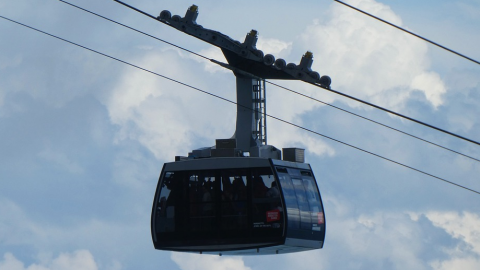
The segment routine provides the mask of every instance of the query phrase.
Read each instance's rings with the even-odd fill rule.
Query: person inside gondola
[[[203,196],[202,194],[203,210],[203,215],[206,216],[212,215],[213,209],[212,202],[212,198],[210,186],[209,182],[204,182],[202,186],[202,190]]]
[[[271,184],[271,188],[269,190],[268,188],[267,194],[266,192],[267,197],[272,198],[281,196],[280,195],[280,191],[278,189],[277,184],[274,180]]]
[[[240,176],[236,176],[233,181],[232,183],[233,189],[233,201],[232,205],[234,210],[234,212],[237,217],[237,223],[236,225],[240,227],[245,227],[247,223],[247,219],[246,215],[247,213],[246,209],[247,205],[247,191],[244,180]]]
[[[233,201],[232,203],[233,197],[233,187],[229,177],[224,176],[223,175],[222,180],[221,201],[222,199],[221,205],[222,225],[222,229],[227,230],[229,230],[233,228],[235,224],[235,220],[231,217],[234,215]]]
[[[269,207],[266,201],[266,194],[268,189],[265,184],[262,177],[256,175],[252,176],[253,184],[253,193],[252,191],[253,199],[253,208],[254,222],[258,224],[265,224],[266,221],[265,214]]]
[[[253,176],[253,197],[256,198],[265,198],[268,189],[265,184],[263,180],[260,176]]]
[[[271,184],[271,188],[267,191],[267,197],[270,198],[270,210],[277,209],[281,211],[282,212],[283,210],[281,205],[281,201],[279,200],[280,194],[277,184],[274,180]]]

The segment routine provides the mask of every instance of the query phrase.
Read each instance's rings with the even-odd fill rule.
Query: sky
[[[189,88],[0,18],[0,270],[110,270],[131,269],[226,270],[295,269],[417,269],[421,270],[480,269],[480,195],[321,136],[268,119],[268,142],[278,148],[297,147],[306,148],[306,160],[313,168],[324,202],[327,231],[323,249],[293,254],[237,257],[188,254],[154,250],[150,234],[150,210],[162,164],[197,148],[214,145],[215,139],[232,137],[235,127],[235,106]],[[329,0],[307,1],[223,1],[199,0],[198,23],[242,42],[252,28],[259,32],[258,49],[297,64],[308,49],[314,56],[313,70],[331,77],[334,89],[474,140],[480,142],[480,66]],[[235,79],[233,74],[194,55],[89,14],[59,1],[0,0],[1,15],[231,100],[235,100]],[[267,84],[267,113],[302,126],[324,135],[480,192],[480,162],[448,151],[336,109]],[[433,1],[350,0],[346,2],[480,61],[480,4],[477,0]],[[304,83],[293,81],[272,81],[301,93],[475,158],[480,159],[479,146],[397,117]],[[110,0],[71,0],[72,3],[216,60],[225,61],[220,50]],[[127,2],[155,16],[165,9],[182,16],[193,2],[138,0]]]

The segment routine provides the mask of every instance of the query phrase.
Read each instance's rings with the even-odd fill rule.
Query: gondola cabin
[[[329,88],[332,80],[312,70],[313,55],[309,50],[303,55],[298,65],[262,52],[256,48],[258,34],[256,30],[251,30],[242,43],[214,30],[209,29],[197,24],[198,6],[192,5],[183,16],[173,15],[167,10],[162,11],[158,17],[149,16],[171,27],[197,38],[221,49],[228,64],[209,59],[215,63],[232,71],[236,78],[236,93],[237,115],[235,132],[230,139],[217,139],[215,146],[193,150],[187,157],[178,157],[175,162],[165,163],[160,176],[153,204],[151,223],[152,240],[156,249],[174,251],[225,254],[277,254],[322,248],[325,236],[325,218],[320,193],[310,165],[304,162],[303,148],[283,148],[283,152],[267,143],[267,122],[265,79],[299,80]],[[144,14],[148,14],[120,1],[116,1]]]
[[[151,223],[153,243],[156,249],[165,250],[204,253],[247,255],[252,254],[280,254],[322,248],[325,236],[325,218],[320,194],[313,174],[309,164],[264,158],[246,157],[222,157],[179,161],[164,164],[158,185],[153,206]]]

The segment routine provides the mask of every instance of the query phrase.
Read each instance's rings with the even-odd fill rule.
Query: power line
[[[269,81],[265,81],[268,83],[278,87],[296,94],[300,95],[318,102],[340,110],[363,119],[380,125],[403,134],[441,148],[448,151],[455,153],[476,161],[480,163],[480,159],[478,159],[446,147],[440,145],[424,139],[381,123],[360,115],[319,100],[282,86]],[[94,15],[109,21],[127,28],[175,47],[193,54],[202,58],[210,61],[225,68],[229,68],[229,65],[209,58],[177,45],[144,32],[111,19],[73,4],[63,0],[57,0],[59,1]],[[329,88],[323,88],[326,90],[331,91],[335,93],[355,100],[362,103],[369,105],[396,115],[400,117],[403,117],[423,125],[429,125],[422,122],[416,120],[396,113],[375,105],[353,97],[347,95]],[[147,13],[130,6],[127,6],[151,18],[157,19],[155,17]],[[437,130],[443,131],[443,130],[432,126],[428,126]],[[454,136],[458,137],[460,136],[452,133]],[[312,84],[318,87],[320,85]],[[448,131],[445,132],[449,133]]]
[[[163,78],[187,87],[222,100],[238,106],[242,106],[235,102],[196,87],[190,85],[169,77],[141,67],[120,59],[87,47],[41,30],[38,29],[19,22],[0,15],[0,17],[11,22],[22,26],[60,40],[79,47],[103,56],[141,70]],[[407,165],[358,147],[333,138],[312,130],[293,123],[265,113],[264,115],[271,118],[306,131],[317,135],[353,148],[363,152],[377,157],[412,170],[442,181],[480,195],[480,192],[442,178],[426,172]],[[241,107],[251,110],[253,109],[243,106]]]
[[[375,19],[391,26],[400,30],[416,37],[436,46],[448,51],[456,55],[478,64],[480,64],[480,62],[476,60],[448,48],[430,40],[412,32],[405,29],[389,22],[382,19],[364,11],[350,5],[342,1],[338,0],[333,0],[336,2],[344,5],[350,8],[366,15]]]

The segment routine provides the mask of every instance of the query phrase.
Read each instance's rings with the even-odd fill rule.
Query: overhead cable
[[[87,47],[41,30],[0,15],[1,18],[30,29],[71,44],[95,53],[130,66],[163,78],[184,86],[233,104],[240,106],[237,102],[222,97],[180,81],[141,67],[120,59]],[[377,157],[412,170],[461,188],[480,195],[480,192],[450,181],[445,179],[415,168],[372,152],[344,142],[333,138],[312,130],[293,123],[271,115],[264,113],[264,115],[271,118],[306,131],[317,135],[353,148],[363,152]],[[253,109],[243,106],[246,109],[252,110]]]
[[[194,52],[185,48],[179,46],[175,44],[159,38],[155,36],[151,35],[147,33],[134,28],[111,19],[99,14],[86,9],[68,2],[63,0],[57,0],[59,1],[91,14],[119,25],[147,36],[155,39],[162,42],[180,49],[200,57],[206,59],[206,60],[210,60],[210,59],[200,54]],[[143,14],[150,16],[152,16],[148,14],[144,13]]]
[[[443,149],[463,156],[470,159],[480,162],[480,159],[478,159],[454,150],[432,142],[406,132],[397,129],[376,121],[330,104],[311,97],[269,81],[265,81],[268,83],[283,89],[305,97],[318,102],[340,110],[368,121],[372,122],[414,138],[425,142]],[[162,42],[200,57],[228,69],[232,69],[229,65],[209,58],[180,46],[154,36],[106,17],[73,4],[63,0],[57,0],[59,1],[101,18],[122,26]],[[324,89],[365,104],[385,110],[387,110],[383,108],[375,105],[331,89],[324,88]],[[386,111],[388,112],[423,125],[429,125],[414,119],[406,117],[392,111]],[[128,7],[133,9],[151,18],[157,19],[155,17],[149,14],[128,5]],[[444,130],[431,126],[428,127],[442,131]],[[452,134],[448,134],[458,137],[460,135]],[[312,84],[318,87],[320,85]],[[450,133],[447,130],[446,133]],[[123,4],[122,2],[118,2]]]
[[[308,82],[304,82],[312,85],[334,93],[348,98],[364,104],[386,112],[405,119],[441,132],[458,138],[480,146],[480,142],[465,137],[446,130],[432,125],[413,118],[407,116],[393,111],[374,104],[360,99],[349,95],[342,92],[313,83]]]
[[[465,55],[448,48],[428,39],[421,36],[394,24],[380,18],[348,4],[342,1],[338,0],[333,0],[336,2],[344,5],[350,8],[359,12],[375,19],[391,26],[400,30],[416,37],[436,46],[448,51],[456,55],[473,62],[477,64],[480,64],[480,62]]]
[[[318,84],[305,81],[303,82],[308,83],[318,87],[332,92],[362,103],[395,115],[400,117],[414,122],[436,130],[458,138],[478,145],[480,146],[480,142],[476,141],[454,133],[434,126],[418,120],[408,117],[404,115],[382,107],[362,100],[354,97],[332,89],[328,87],[325,87],[319,84]],[[119,0],[113,0],[131,9],[141,13],[157,21],[159,20],[156,17],[138,9],[134,7]]]
[[[467,155],[452,149],[427,140],[406,132],[387,125],[371,119],[360,115],[339,107],[322,101],[312,97],[295,91],[280,85],[268,81],[266,82],[270,84],[299,95],[323,104],[334,108],[363,119],[379,125],[411,137],[432,145],[443,149],[470,159],[480,162],[480,159]]]

